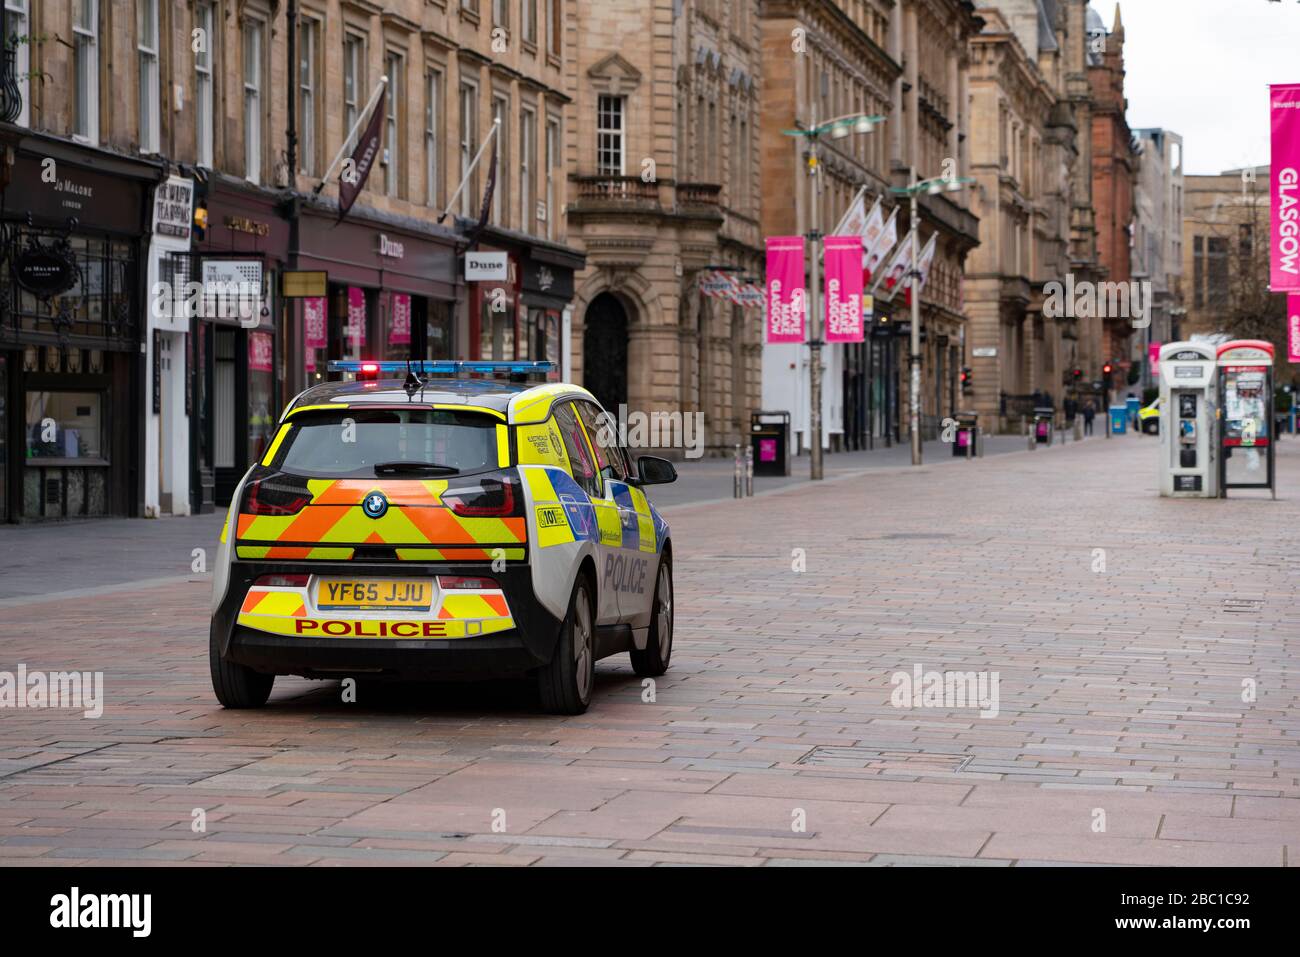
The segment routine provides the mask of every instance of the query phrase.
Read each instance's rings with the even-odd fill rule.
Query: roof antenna
[[[407,372],[403,387],[409,398],[414,398],[412,397],[424,387],[422,382],[412,369],[410,357],[406,360]]]

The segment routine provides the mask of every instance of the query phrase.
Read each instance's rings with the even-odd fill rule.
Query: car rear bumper
[[[544,663],[526,645],[517,630],[475,638],[457,639],[371,639],[287,637],[236,626],[226,658],[266,674],[290,674],[313,678],[370,676],[428,680],[467,677],[509,676],[526,672]]]
[[[292,674],[310,677],[336,677],[347,674],[418,678],[503,675],[521,673],[545,664],[554,653],[562,622],[550,614],[534,596],[529,566],[522,562],[497,573],[486,563],[414,563],[236,562],[231,565],[227,594],[211,620],[212,638],[224,659],[269,674]],[[436,575],[472,576],[489,575],[499,582],[514,621],[514,628],[473,637],[434,638],[322,637],[276,634],[239,624],[240,608],[250,585],[258,576],[277,573],[372,577],[406,577]],[[329,612],[330,616],[346,618],[346,612]]]

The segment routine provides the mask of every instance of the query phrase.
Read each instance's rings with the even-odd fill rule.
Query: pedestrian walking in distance
[[[1093,434],[1093,424],[1095,416],[1095,409],[1093,404],[1090,400],[1085,406],[1083,410],[1084,424],[1084,432],[1085,436],[1089,436]]]

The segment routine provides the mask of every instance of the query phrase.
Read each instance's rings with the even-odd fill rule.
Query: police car
[[[638,676],[661,676],[669,666],[673,637],[672,544],[668,525],[647,499],[645,487],[677,479],[672,463],[650,455],[632,459],[618,441],[612,421],[589,392],[574,385],[545,382],[551,363],[419,362],[332,362],[329,369],[353,374],[355,381],[325,383],[301,393],[285,411],[269,449],[237,487],[224,527],[215,575],[210,641],[211,678],[217,699],[228,708],[254,708],[266,703],[276,676],[435,678],[534,674],[543,708],[552,713],[581,714],[591,701],[595,660],[626,651]]]

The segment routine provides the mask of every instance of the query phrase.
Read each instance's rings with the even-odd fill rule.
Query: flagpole
[[[313,190],[314,194],[319,194],[342,159],[349,145],[353,140],[361,126],[365,122],[377,102],[379,97],[389,80],[387,76],[381,76],[375,90],[348,135],[343,141],[338,152],[321,180]]]
[[[473,159],[469,167],[457,188],[451,197],[442,214],[438,217],[437,222],[442,223],[453,208],[457,200],[472,176],[487,147],[498,131],[500,124],[500,118],[495,118],[491,129]]]

